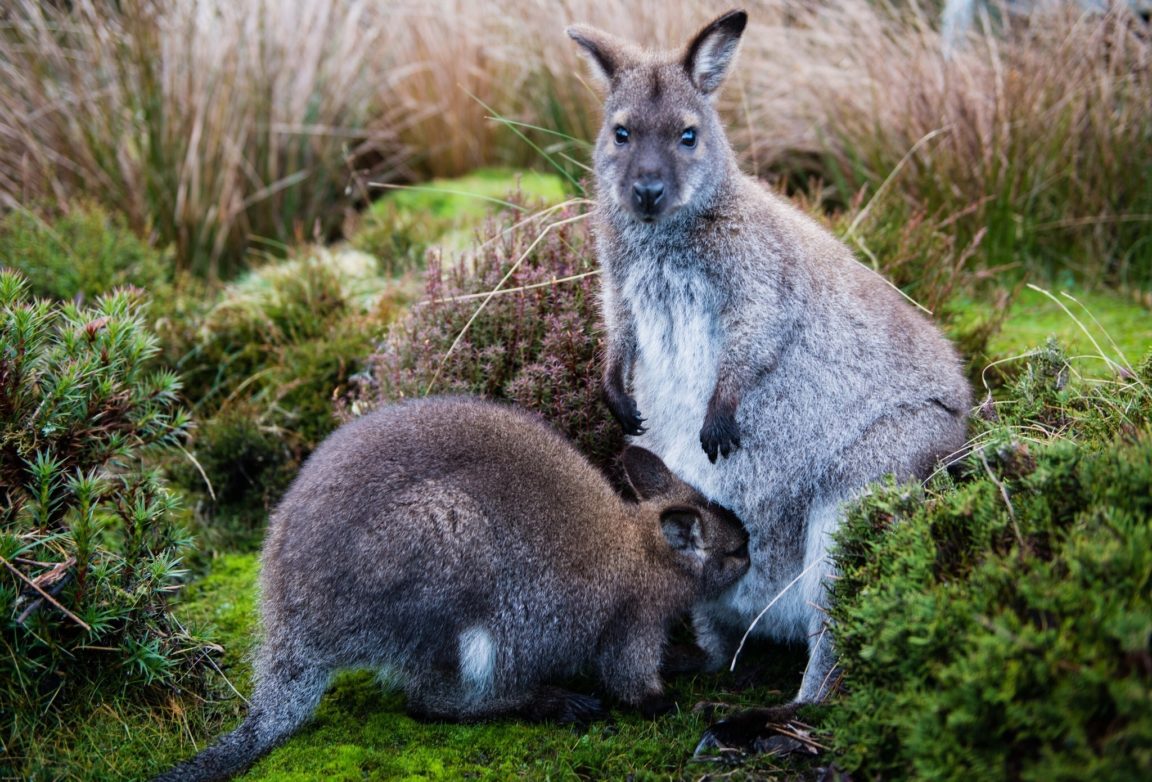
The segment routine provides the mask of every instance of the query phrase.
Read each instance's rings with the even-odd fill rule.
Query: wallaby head
[[[699,599],[713,599],[734,584],[749,569],[748,533],[733,513],[707,499],[673,474],[659,457],[644,448],[629,445],[621,457],[629,485],[642,503],[652,503],[658,507],[661,531],[670,546],[678,565],[699,579]]]
[[[730,11],[704,27],[681,53],[648,54],[609,34],[585,25],[570,26],[566,32],[587,54],[595,75],[607,87],[603,125],[597,141],[594,163],[602,199],[606,198],[637,220],[650,224],[692,205],[704,203],[728,168],[732,154],[712,100],[733,61],[748,15],[743,11]]]

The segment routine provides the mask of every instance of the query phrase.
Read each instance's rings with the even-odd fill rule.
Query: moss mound
[[[1139,780],[1152,774],[1152,451],[1152,403],[1147,362],[1138,374],[1093,384],[1069,380],[1070,368],[1054,345],[1033,355],[992,423],[978,424],[977,447],[964,465],[970,474],[957,485],[945,477],[927,489],[890,486],[879,489],[856,508],[838,535],[840,579],[834,585],[836,631],[848,692],[830,713],[829,725],[841,763],[858,779],[927,778],[946,780]]]

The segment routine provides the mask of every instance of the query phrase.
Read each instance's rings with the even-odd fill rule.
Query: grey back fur
[[[597,249],[603,270],[603,308],[608,331],[605,400],[632,440],[658,455],[672,471],[713,500],[733,510],[749,529],[752,569],[731,591],[696,612],[697,637],[717,668],[730,660],[736,641],[773,598],[778,600],[756,625],[756,634],[809,644],[810,657],[797,700],[820,701],[831,683],[834,661],[824,619],[824,582],[831,571],[824,554],[844,502],[887,473],[902,479],[927,476],[938,460],[964,447],[970,392],[956,352],[939,331],[880,276],[857,262],[849,249],[811,218],[740,170],[711,100],[736,52],[747,16],[736,10],[710,23],[681,52],[652,54],[585,25],[568,28],[606,88],[603,126],[595,147]]]
[[[641,501],[627,503],[567,441],[538,418],[510,407],[467,398],[444,397],[412,401],[373,412],[338,429],[312,454],[269,522],[260,578],[263,639],[255,658],[255,688],[248,717],[237,730],[160,779],[175,781],[225,779],[241,770],[309,719],[335,669],[374,668],[406,691],[411,713],[459,721],[512,713],[530,719],[581,722],[601,714],[600,702],[545,684],[591,667],[612,696],[623,702],[655,710],[663,703],[659,669],[668,623],[679,613],[729,587],[748,568],[747,537],[735,518],[674,477],[654,455],[635,447],[625,450],[624,468]]]

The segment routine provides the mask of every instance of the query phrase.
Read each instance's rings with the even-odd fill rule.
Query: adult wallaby
[[[460,396],[411,401],[374,412],[337,429],[310,457],[269,522],[260,578],[263,639],[255,658],[256,685],[247,719],[234,731],[160,780],[220,780],[241,771],[310,718],[334,670],[359,666],[379,670],[408,693],[408,711],[434,719],[471,720],[509,713],[535,720],[584,723],[604,713],[600,701],[545,684],[592,667],[611,696],[651,714],[668,708],[659,672],[668,624],[681,612],[731,586],[748,568],[747,535],[734,517],[673,476],[657,457],[639,447],[628,447],[622,457],[624,471],[640,502],[625,502],[575,448],[539,418],[510,407]]]
[[[902,479],[927,476],[939,459],[963,447],[970,393],[954,348],[891,285],[855,260],[849,249],[813,220],[740,170],[712,102],[737,51],[748,16],[734,10],[706,25],[680,53],[645,52],[594,28],[577,25],[566,31],[583,50],[606,89],[604,121],[594,152],[597,198],[594,227],[603,275],[603,308],[608,334],[604,388],[606,403],[634,442],[656,453],[673,472],[714,501],[733,510],[749,529],[752,569],[731,591],[695,612],[698,640],[716,667],[728,662],[742,633],[771,602],[754,631],[782,641],[808,641],[809,659],[796,701],[818,701],[827,695],[835,660],[825,630],[824,583],[831,570],[824,553],[843,506],[871,481],[891,473]]]

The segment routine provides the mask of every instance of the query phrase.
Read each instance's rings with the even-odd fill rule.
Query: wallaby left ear
[[[588,25],[577,24],[568,27],[565,32],[575,43],[579,45],[588,59],[593,73],[605,86],[609,85],[618,72],[632,57],[627,45],[621,40]]]
[[[640,446],[628,446],[621,455],[621,459],[627,481],[639,499],[644,500],[669,493],[679,481],[658,456]]]
[[[661,529],[664,536],[674,550],[700,559],[704,558],[704,544],[701,519],[698,513],[686,508],[678,508],[665,511],[661,517]]]
[[[717,18],[700,31],[690,43],[684,56],[682,63],[690,78],[699,90],[706,95],[713,93],[722,83],[738,48],[741,36],[747,24],[747,13],[742,10],[733,10]]]

